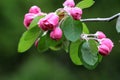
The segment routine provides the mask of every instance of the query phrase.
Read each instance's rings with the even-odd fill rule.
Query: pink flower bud
[[[104,45],[100,45],[98,48],[100,54],[104,56],[105,56],[109,55],[110,51],[110,50],[107,46],[103,44]]]
[[[111,40],[107,38],[104,38],[100,40],[100,46],[99,44],[98,49],[101,55],[105,56],[109,55],[109,54],[112,50],[113,46],[114,46],[112,41]]]
[[[75,4],[74,0],[66,0],[63,4],[64,8],[65,6],[70,7],[74,7],[75,5]]]
[[[52,30],[57,27],[59,22],[59,18],[58,15],[57,15],[54,13],[50,13],[46,16],[45,17],[45,18],[40,19],[39,23],[38,21],[38,26],[45,31],[48,30]]]
[[[33,19],[37,16],[36,15],[32,13],[27,13],[26,15],[25,13],[24,21],[24,25],[27,29],[28,28]]]
[[[102,40],[101,38],[100,44],[102,45],[103,44],[107,46],[107,48],[108,46],[111,51],[114,46],[112,41],[108,38],[103,38]]]
[[[39,37],[35,42],[35,47],[38,47],[38,43],[40,39]]]
[[[50,37],[55,40],[60,40],[62,37],[62,30],[58,27],[56,27],[52,32],[51,30]]]
[[[64,10],[76,20],[80,20],[82,15],[82,9],[81,9],[77,7],[72,8],[68,7],[65,7]]]
[[[94,34],[96,35],[98,39],[106,38],[106,36],[103,32],[99,31],[98,31]]]
[[[29,9],[29,13],[33,13],[36,14],[41,13],[41,9],[37,6],[33,6]]]

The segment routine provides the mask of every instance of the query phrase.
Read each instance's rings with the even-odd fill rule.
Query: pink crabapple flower
[[[82,15],[82,9],[81,9],[77,7],[69,8],[71,7],[64,7],[64,10],[69,14],[67,15],[71,15],[75,20],[80,20]]]
[[[38,25],[39,27],[45,31],[47,30],[51,30],[55,29],[58,25],[59,21],[59,16],[54,13],[49,13],[49,14],[45,16],[45,17],[39,20]]]
[[[60,40],[62,37],[62,30],[58,27],[56,27],[52,32],[51,30],[50,37],[54,40]]]
[[[24,20],[24,26],[28,29],[29,26],[32,21],[36,16],[35,14],[31,13],[27,13],[26,15],[25,13]]]
[[[37,6],[33,6],[29,9],[29,13],[33,13],[36,14],[41,13],[41,9]]]
[[[63,4],[64,8],[65,6],[70,7],[74,7],[75,5],[75,4],[74,0],[66,0]]]
[[[94,34],[96,35],[98,39],[106,38],[106,36],[103,32],[99,31],[98,31]]]
[[[98,47],[99,53],[104,56],[105,56],[109,55],[112,50],[112,49],[114,46],[112,41],[108,38],[104,38],[100,40],[100,45]]]

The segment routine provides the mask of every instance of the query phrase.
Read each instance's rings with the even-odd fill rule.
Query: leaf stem
[[[94,18],[84,19],[80,19],[81,22],[109,22],[115,19],[120,16],[120,13],[118,13],[110,17],[106,18]]]

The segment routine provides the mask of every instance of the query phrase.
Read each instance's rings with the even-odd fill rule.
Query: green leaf
[[[49,48],[52,50],[57,51],[61,49],[63,45],[63,43],[64,37],[62,36],[63,37],[59,40],[58,41],[51,39],[49,35],[48,34],[48,38],[49,42],[48,40]]]
[[[116,25],[116,29],[119,34],[120,32],[120,17],[119,15]]]
[[[24,52],[30,48],[34,43],[35,41],[38,37],[41,31],[40,32],[40,28],[36,27],[35,27],[31,29],[23,33],[23,34],[19,42],[18,48],[18,52]]]
[[[79,21],[75,20],[70,16],[66,18],[61,25],[61,27],[65,36],[67,39],[68,40],[72,41],[73,42],[77,41],[80,37],[80,35],[82,32],[82,23]]]
[[[49,35],[49,33],[47,33],[47,34],[41,37],[38,44],[38,50],[41,52],[43,52],[50,48],[51,49],[55,50],[59,50],[61,46],[62,40],[62,39],[58,41],[54,40],[51,39]],[[60,47],[59,48],[59,46],[60,46]]]
[[[33,27],[37,26],[38,21],[45,16],[38,16],[34,18],[31,23],[29,27],[29,29],[33,28]]]
[[[25,35],[24,40],[26,40],[26,41],[38,36],[41,32],[42,33],[41,29],[40,28],[36,26],[37,27],[34,27],[28,30],[26,34]]]
[[[82,9],[91,7],[95,2],[94,0],[83,0],[79,2],[76,6]]]
[[[48,48],[52,49],[50,50],[57,51],[61,49],[61,47],[57,46],[52,46]]]
[[[69,51],[69,49],[70,41],[65,40],[62,45],[62,47],[66,52],[67,54]]]
[[[79,40],[75,42],[72,42],[70,45],[70,57],[73,63],[77,65],[82,65],[82,63],[79,56],[78,55],[79,46],[81,43],[81,41]]]
[[[97,66],[98,62],[98,49],[95,41],[94,40],[90,40],[85,42],[81,45],[80,44],[79,51],[79,56],[84,66],[89,69],[93,69]]]
[[[63,38],[63,36],[60,40],[56,41],[58,40],[54,40],[50,38],[50,34],[49,33],[46,35],[47,37],[46,41],[48,46],[51,47],[57,47],[57,48],[62,46]]]
[[[83,27],[83,33],[89,34],[89,29],[88,29],[86,24],[84,23],[82,23]]]
[[[49,47],[47,44],[47,36],[46,35],[41,37],[40,38],[40,39],[38,43],[38,50],[39,52],[43,52],[47,50]]]
[[[99,62],[101,62],[103,57],[102,55],[98,54]]]

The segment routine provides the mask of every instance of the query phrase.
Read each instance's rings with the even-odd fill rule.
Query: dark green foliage
[[[84,66],[89,69],[94,69],[96,66],[98,62],[98,49],[95,41],[93,40],[88,40],[90,41],[86,41],[82,43],[79,47],[79,56]]]
[[[18,48],[18,52],[24,52],[30,48],[34,43],[35,41],[38,37],[41,31],[39,27],[38,29],[37,25],[36,27],[30,29],[23,33],[23,34],[19,42]]]
[[[69,51],[70,57],[71,59],[74,64],[78,65],[82,65],[82,63],[79,56],[78,57],[79,46],[81,43],[81,41],[79,40],[75,42],[71,42],[70,47],[70,53]]]
[[[62,24],[61,27],[65,36],[67,40],[69,40],[73,42],[77,41],[79,39],[82,32],[82,23],[79,21],[73,20],[73,18],[69,16],[67,17],[66,18]]]

